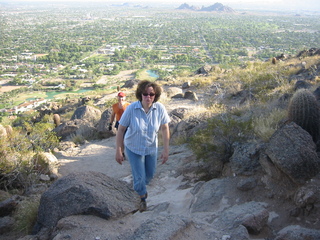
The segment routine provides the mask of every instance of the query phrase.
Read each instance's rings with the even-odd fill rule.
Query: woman
[[[169,142],[170,136],[168,123],[171,121],[164,106],[158,102],[162,91],[160,86],[153,82],[147,81],[146,80],[139,83],[135,94],[138,101],[132,103],[127,107],[120,120],[116,140],[116,160],[120,165],[124,160],[121,149],[124,140],[125,149],[125,153],[130,163],[133,177],[133,183],[134,189],[139,195],[141,200],[139,208],[140,212],[146,211],[147,206],[146,201],[147,195],[147,191],[146,187],[154,176],[156,168],[158,148],[157,134],[159,129],[161,129],[163,141],[163,151],[161,155],[162,163],[163,164],[168,160],[169,150]],[[125,137],[123,136],[126,131]]]

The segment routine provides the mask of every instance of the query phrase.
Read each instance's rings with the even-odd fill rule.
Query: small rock
[[[43,181],[50,181],[50,177],[47,175],[41,174],[40,176],[40,180]]]

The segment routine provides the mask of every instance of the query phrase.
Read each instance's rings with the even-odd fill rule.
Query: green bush
[[[14,231],[26,234],[31,234],[33,226],[35,225],[37,218],[38,209],[40,202],[40,196],[36,196],[30,199],[24,200],[19,204],[17,209],[14,214],[15,221]]]
[[[247,140],[252,133],[252,124],[251,119],[246,121],[240,120],[240,118],[236,116],[229,113],[225,113],[213,118],[208,120],[208,124],[206,128],[197,132],[189,141],[188,143],[193,152],[196,154],[198,160],[201,160],[207,163],[206,167],[209,172],[208,173],[212,178],[221,176],[220,175],[224,164],[228,162],[233,153],[233,144],[236,142],[243,141]]]
[[[32,146],[33,150],[37,152],[42,151],[46,152],[54,149],[54,148],[58,147],[59,143],[59,139],[56,135],[52,130],[54,129],[54,124],[52,123],[48,123],[40,122],[35,124],[30,128],[28,130],[28,139]]]
[[[85,138],[85,137],[80,134],[71,134],[70,139],[70,140],[76,144],[84,144],[86,139]]]
[[[4,138],[0,138],[0,189],[6,190],[15,189],[25,189],[37,181],[37,176],[42,173],[42,168],[38,169],[37,166],[37,161],[34,160],[35,153],[51,151],[59,145],[59,140],[55,133],[51,131],[54,125],[51,123],[46,123],[40,122],[32,125],[28,120],[22,122],[23,126],[14,127],[11,134]]]
[[[255,133],[258,137],[264,141],[268,141],[274,132],[278,129],[279,125],[283,119],[285,119],[287,112],[286,110],[276,108],[270,112],[261,115],[257,117],[253,118],[253,128]]]

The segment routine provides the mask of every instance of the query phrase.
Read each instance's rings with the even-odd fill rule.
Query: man
[[[115,127],[118,131],[119,122],[122,115],[125,110],[130,104],[131,103],[126,102],[126,96],[124,92],[119,92],[117,96],[118,98],[118,103],[113,104],[112,108],[112,112],[109,125],[109,131],[111,131],[114,120],[115,118],[116,120]],[[123,156],[125,159],[124,149],[124,145],[123,143],[121,147]]]
[[[110,132],[112,130],[112,126],[115,119],[116,119],[115,128],[118,129],[119,122],[122,115],[128,105],[130,105],[130,103],[126,102],[126,96],[124,92],[119,92],[117,96],[118,98],[118,103],[113,104],[112,108],[112,112],[110,120],[109,129]]]

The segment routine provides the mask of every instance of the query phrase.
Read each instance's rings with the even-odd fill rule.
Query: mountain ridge
[[[201,8],[193,5],[190,6],[189,4],[185,3],[180,5],[177,9],[178,10],[186,10],[199,11],[216,12],[221,12],[232,13],[236,11],[231,8],[231,7],[226,6],[221,3],[218,3],[218,2],[214,4],[207,7],[203,6]]]

